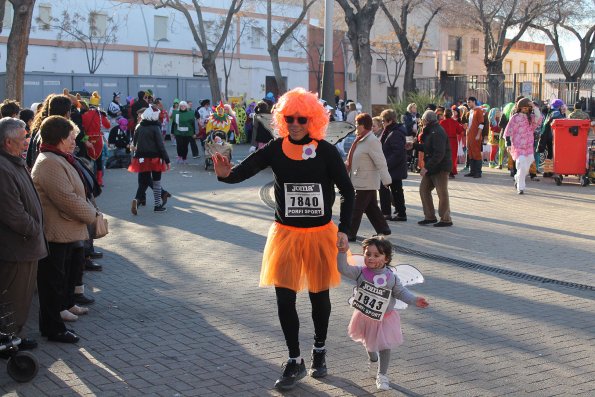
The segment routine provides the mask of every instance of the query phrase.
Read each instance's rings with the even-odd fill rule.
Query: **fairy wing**
[[[419,284],[424,282],[424,278],[422,274],[418,269],[411,265],[407,264],[401,264],[403,265],[398,265],[392,268],[392,270],[397,276],[401,282],[405,286]]]
[[[401,282],[403,286],[405,286],[423,283],[424,281],[424,277],[418,269],[411,265],[405,264],[401,265],[397,265],[391,269],[397,276]],[[408,304],[398,299],[396,299],[395,305],[395,309],[403,310],[407,308]]]

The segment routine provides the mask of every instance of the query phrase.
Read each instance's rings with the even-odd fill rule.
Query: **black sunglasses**
[[[298,124],[303,125],[307,124],[308,120],[308,118],[306,117],[299,117],[289,116],[285,116],[284,118],[287,124],[293,124],[295,121],[297,119]]]

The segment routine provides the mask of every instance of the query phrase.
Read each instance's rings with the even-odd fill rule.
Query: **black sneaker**
[[[318,350],[313,348],[311,358],[312,362],[308,373],[310,377],[317,378],[321,378],[327,376],[327,370],[325,358],[326,353],[326,349]]]
[[[158,205],[160,206],[155,206],[154,208],[154,212],[160,213],[161,212],[166,212],[166,208],[162,205]]]
[[[418,221],[418,225],[427,225],[436,223],[439,221],[436,219],[431,220],[427,219],[423,219],[425,220]]]
[[[95,299],[87,296],[81,293],[82,294],[74,294],[74,302],[77,304],[86,305],[93,304],[95,301]]]
[[[303,358],[299,364],[294,360],[288,360],[284,365],[284,370],[281,376],[275,383],[275,388],[282,390],[288,390],[292,389],[297,381],[303,378],[306,374],[306,369]]]

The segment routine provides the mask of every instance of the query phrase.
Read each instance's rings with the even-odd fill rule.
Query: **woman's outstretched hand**
[[[212,158],[214,165],[214,170],[217,176],[218,177],[225,178],[229,176],[231,172],[232,166],[229,159],[220,153],[215,153]]]

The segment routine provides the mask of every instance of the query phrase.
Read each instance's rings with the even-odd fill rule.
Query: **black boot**
[[[288,360],[284,365],[284,370],[280,378],[275,382],[275,388],[282,390],[288,390],[292,389],[297,381],[303,378],[306,374],[306,369],[303,358],[299,364],[294,360]]]
[[[481,178],[482,174],[482,169],[483,161],[481,160],[474,160],[475,164],[475,171],[473,177],[474,178]]]
[[[470,172],[466,174],[464,174],[464,177],[474,177],[476,172],[476,161],[474,160],[469,160],[469,164]]]
[[[327,376],[327,370],[325,358],[326,353],[326,349],[318,349],[314,348],[312,351],[312,355],[311,358],[312,360],[309,372],[309,375],[314,378],[321,378]]]

